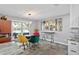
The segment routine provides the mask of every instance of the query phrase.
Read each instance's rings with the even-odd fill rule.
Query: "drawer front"
[[[68,54],[71,55],[79,55],[79,51],[71,48],[68,48]]]
[[[1,40],[0,38],[0,43],[10,42],[11,40],[11,38],[2,38]]]
[[[71,52],[75,54],[79,54],[79,48],[77,47],[75,48],[71,47],[73,48],[68,47],[68,53],[72,53]]]
[[[78,46],[70,45],[68,45],[68,50],[72,50],[70,49],[78,51],[79,50]]]
[[[72,41],[68,41],[68,54],[74,55],[78,54],[77,55],[79,54],[79,42]]]
[[[68,48],[68,51],[71,51],[77,53],[79,52],[78,49]]]
[[[72,41],[68,41],[68,47],[69,45],[72,49],[72,46],[74,48],[79,47],[79,42]]]
[[[74,50],[69,50],[68,53],[70,55],[79,55],[79,53],[78,53]]]
[[[79,42],[72,41],[68,41],[69,46],[70,45],[77,46],[79,45]]]

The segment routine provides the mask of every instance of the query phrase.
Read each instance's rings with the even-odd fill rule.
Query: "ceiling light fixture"
[[[31,13],[27,14],[30,15],[31,15]]]

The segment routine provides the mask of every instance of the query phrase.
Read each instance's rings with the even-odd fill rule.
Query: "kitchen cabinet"
[[[11,40],[11,38],[7,38],[3,37],[5,38],[0,38],[0,43],[10,42]]]
[[[4,20],[0,20],[0,33],[11,33],[11,21],[7,20],[6,21]]]
[[[9,42],[11,41],[11,21],[9,20],[0,20],[0,43]]]
[[[71,30],[71,36],[69,40],[68,41],[68,54],[71,55],[79,55],[79,27],[72,27]]]
[[[79,5],[77,4],[73,5],[75,4],[71,5],[70,12],[70,25],[71,27],[75,27],[79,26],[79,12],[78,14],[79,10]]]
[[[78,41],[68,40],[68,54],[71,55],[79,55],[79,42]]]

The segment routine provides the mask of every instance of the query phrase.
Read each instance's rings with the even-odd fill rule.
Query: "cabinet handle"
[[[76,51],[72,50],[71,51],[76,53]]]
[[[77,45],[76,43],[72,43],[70,44]]]

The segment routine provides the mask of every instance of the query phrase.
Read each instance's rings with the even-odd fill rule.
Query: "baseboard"
[[[67,46],[68,44],[56,41],[53,42],[57,43],[62,44]]]
[[[53,42],[57,43],[68,46],[68,44],[56,41]],[[51,40],[47,40],[45,41],[49,41]],[[43,40],[42,38],[41,40]]]

